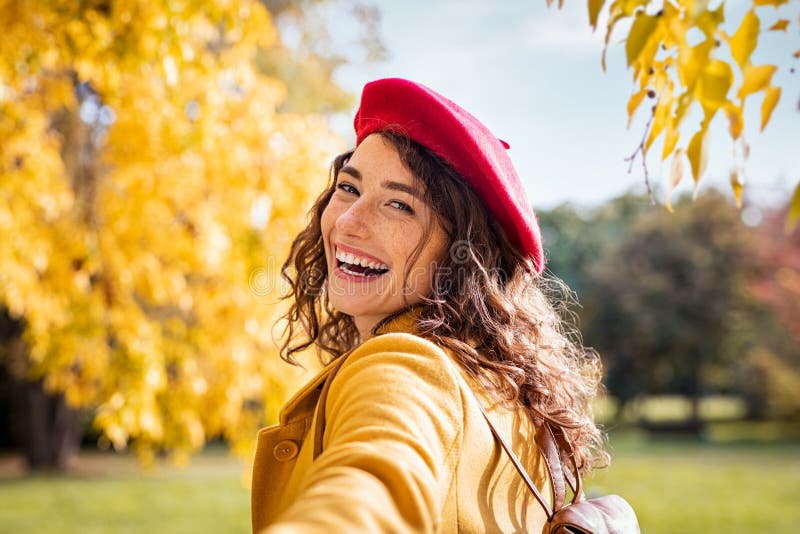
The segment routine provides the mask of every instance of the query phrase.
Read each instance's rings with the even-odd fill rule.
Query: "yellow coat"
[[[254,466],[251,498],[253,531],[271,534],[416,532],[433,533],[541,532],[546,516],[494,438],[467,384],[474,384],[445,350],[433,343],[413,334],[413,317],[407,312],[384,325],[376,336],[366,341],[349,355],[332,383],[326,403],[326,422],[322,454],[313,462],[314,414],[321,387],[334,364],[329,365],[286,404],[280,413],[279,424],[259,431]],[[547,488],[546,471],[535,447],[533,426],[521,411],[515,413],[490,406],[483,396],[481,401],[540,489]]]

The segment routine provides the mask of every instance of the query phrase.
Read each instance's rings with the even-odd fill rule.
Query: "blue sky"
[[[608,53],[608,70],[603,73],[600,62],[604,34],[601,28],[592,34],[584,2],[566,0],[564,9],[547,8],[544,0],[518,0],[499,2],[484,0],[375,1],[382,13],[380,30],[390,55],[387,61],[371,64],[357,61],[338,70],[337,80],[357,95],[368,80],[396,75],[421,82],[451,98],[478,117],[499,137],[511,143],[510,153],[533,206],[546,209],[563,202],[593,205],[631,189],[644,191],[642,170],[638,162],[630,175],[624,158],[635,150],[645,125],[643,112],[627,130],[626,102],[631,92],[631,72],[625,68],[624,47],[618,36]],[[747,104],[745,135],[752,148],[746,167],[746,201],[759,205],[787,197],[787,192],[800,178],[800,114],[797,109],[800,92],[800,72],[790,73],[791,66],[800,71],[800,62],[790,56],[800,45],[798,25],[794,22],[791,35],[776,32],[762,33],[762,47],[753,60],[757,64],[768,62],[780,65],[776,81],[783,85],[783,96],[765,133],[758,134],[760,95]],[[733,146],[727,135],[727,121],[719,116],[712,125],[710,161],[704,184],[720,183],[727,189]],[[358,27],[347,10],[341,8],[330,11],[331,33],[347,46],[347,37],[358,34]],[[732,32],[738,25],[746,5],[740,0],[731,0],[725,12]],[[648,162],[654,182],[666,183],[669,167],[660,163],[655,149]],[[334,122],[337,130],[351,139],[349,116]],[[692,191],[688,166],[677,191]],[[776,15],[763,11],[762,29]],[[796,20],[796,8],[788,17]]]

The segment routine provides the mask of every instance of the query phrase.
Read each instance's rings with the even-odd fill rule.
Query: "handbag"
[[[562,429],[545,421],[539,427],[535,437],[536,443],[545,461],[554,497],[552,509],[547,504],[513,451],[497,430],[477,397],[472,393],[493,434],[532,493],[544,509],[548,519],[541,534],[641,534],[635,512],[627,501],[618,495],[609,495],[588,500],[583,496],[581,476],[575,464],[572,448]],[[322,453],[325,422],[325,406],[331,383],[350,352],[341,355],[324,382],[316,408],[313,460]],[[563,469],[558,447],[571,461],[573,471]],[[574,492],[570,502],[565,503],[566,493],[565,480]]]
[[[583,494],[581,476],[574,459],[573,450],[561,427],[543,421],[536,432],[535,440],[545,462],[553,495],[553,507],[549,506],[508,444],[499,433],[476,396],[476,401],[494,436],[534,496],[544,509],[548,519],[541,534],[639,534],[640,530],[635,511],[625,499],[617,495],[609,495],[588,499]],[[570,461],[571,468],[563,469],[559,448]],[[565,480],[571,487],[573,495],[570,501],[565,503],[566,493]]]

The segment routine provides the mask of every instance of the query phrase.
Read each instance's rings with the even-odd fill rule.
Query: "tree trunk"
[[[699,392],[694,391],[690,397],[690,424],[699,428],[702,421],[701,417],[700,408],[701,397]]]
[[[617,403],[615,411],[612,419],[614,426],[619,426],[624,424],[623,418],[625,409],[628,405],[631,399],[627,397],[616,397]]]
[[[50,394],[45,391],[41,381],[20,383],[20,409],[14,411],[22,418],[19,424],[21,443],[29,468],[36,470],[63,470],[67,468],[70,461],[78,452],[80,441],[79,423],[76,411],[68,406],[62,394]]]
[[[0,307],[0,352],[3,356],[0,365],[0,384],[5,390],[0,397],[0,406],[8,409],[5,418],[8,425],[7,432],[2,435],[2,440],[16,447],[26,458],[29,468],[39,470],[64,470],[78,451],[81,438],[80,424],[77,411],[69,407],[62,394],[51,394],[46,391],[42,380],[30,381],[26,379],[28,368],[28,348],[22,337],[23,321],[12,318],[4,308]]]
[[[690,409],[690,418],[688,424],[689,430],[699,438],[702,438],[705,431],[705,423],[701,416],[700,407],[701,401],[704,391],[704,380],[701,362],[703,362],[701,354],[696,354],[695,364],[691,370],[689,391]]]
[[[9,412],[8,418],[11,441],[24,456],[29,468],[33,470],[65,470],[78,451],[80,445],[81,435],[78,413],[67,404],[63,394],[50,394],[45,391],[42,380],[31,382],[6,375],[9,386],[7,396]]]

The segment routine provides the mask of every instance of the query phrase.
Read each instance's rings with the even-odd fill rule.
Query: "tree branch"
[[[642,165],[644,174],[644,179],[651,205],[655,205],[655,200],[649,178],[649,173],[646,161],[646,155],[645,146],[655,115],[656,106],[654,105],[651,109],[651,114],[646,125],[640,142],[632,154],[624,159],[629,163],[628,174],[632,174],[632,170],[637,154],[641,154]]]

